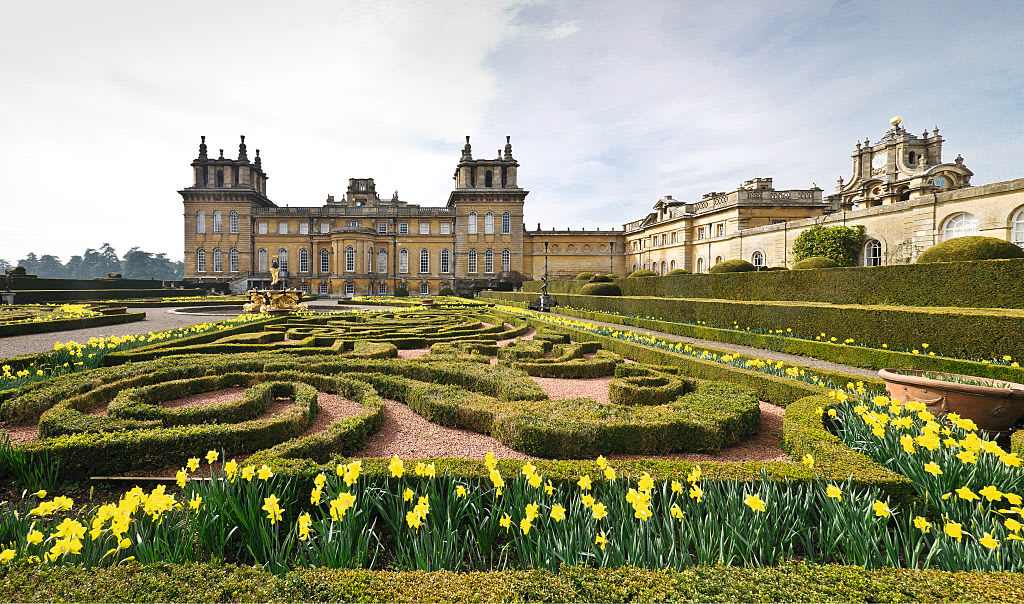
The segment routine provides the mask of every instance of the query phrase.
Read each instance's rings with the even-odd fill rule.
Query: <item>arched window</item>
[[[505,211],[502,215],[502,223],[501,230],[502,234],[511,234],[511,216],[509,212]]]
[[[970,236],[978,235],[978,221],[977,217],[970,213],[962,212],[950,216],[944,221],[941,230],[941,239],[944,241],[959,237]]]
[[[367,273],[373,273],[374,253],[374,249],[372,246],[368,248],[367,252],[366,265],[365,263]]]
[[[429,251],[426,249],[421,249],[420,254],[420,258],[419,273],[429,273]]]
[[[882,247],[880,242],[875,239],[871,239],[866,244],[864,248],[864,266],[881,266],[882,262]]]
[[[440,255],[440,273],[445,274],[450,273],[450,250],[447,248],[442,248]]]
[[[325,274],[330,272],[330,254],[329,250],[325,248],[321,250],[320,255],[320,272]]]
[[[213,231],[216,235],[222,233],[222,213],[219,211],[215,211],[213,214]]]
[[[239,255],[238,250],[234,248],[229,251],[229,270],[232,272],[239,272]]]
[[[238,234],[239,228],[238,215],[236,211],[231,211],[229,214],[229,233],[234,234]]]
[[[196,234],[206,234],[206,218],[205,211],[199,210],[196,215]]]
[[[507,249],[502,250],[501,268],[502,272],[511,272],[511,251]]]
[[[477,218],[477,213],[473,211],[468,214],[467,220],[467,234],[476,235],[478,231]]]
[[[1011,242],[1012,242],[1019,246],[1024,247],[1024,206],[1015,212],[1011,219]]]
[[[723,257],[721,256],[716,256],[715,261],[715,263],[716,265],[722,262],[723,261]]]
[[[661,270],[660,274],[663,275],[667,274],[666,273],[666,263],[667,262],[663,261],[661,263]]]
[[[488,170],[486,171],[485,172],[485,187],[489,187],[488,188],[493,186],[493,178],[492,171]]]
[[[381,248],[377,253],[377,272],[381,274],[386,274],[388,271],[388,266],[387,251]]]
[[[309,271],[309,254],[307,248],[301,248],[299,251],[299,272],[305,273]]]
[[[489,249],[485,251],[484,268],[484,272],[489,274],[494,272],[494,255],[493,250]]]
[[[280,248],[278,256],[278,268],[283,271],[288,271],[288,251],[284,248]]]
[[[676,266],[676,262],[674,259],[670,261],[670,270],[675,270]]]
[[[346,272],[355,272],[355,252],[354,247],[348,246],[345,250],[345,268]]]
[[[399,251],[399,273],[409,273],[409,255],[408,250],[404,249]]]
[[[494,234],[494,216],[493,212],[488,211],[485,215],[484,226],[484,231],[485,235],[489,235]]]
[[[267,250],[261,248],[258,252],[258,261],[257,270],[261,272],[267,272],[267,262],[268,258],[267,254]]]
[[[206,272],[206,254],[205,249],[201,248],[197,250],[196,257],[196,268],[197,272]]]
[[[698,258],[697,261],[697,273],[705,273],[704,266],[705,263],[703,258]]]
[[[759,268],[763,268],[765,265],[764,253],[757,251],[752,254],[752,263],[755,267]]]
[[[477,273],[477,252],[474,248],[468,251],[468,261],[467,272],[473,274]]]
[[[219,248],[215,248],[213,252],[213,272],[222,272],[223,269],[222,264],[222,252]]]

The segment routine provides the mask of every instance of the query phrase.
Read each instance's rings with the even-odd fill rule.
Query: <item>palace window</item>
[[[442,248],[440,255],[440,273],[445,274],[450,272],[450,250],[447,248]]]
[[[213,268],[214,272],[222,272],[222,252],[219,248],[215,248],[213,254]]]
[[[278,268],[283,271],[288,271],[288,251],[284,248],[280,248],[278,256]]]
[[[309,292],[309,285],[304,283],[300,285],[300,289],[304,294],[308,294]]]
[[[378,286],[378,294],[381,295],[386,295],[387,291],[386,285],[384,282],[380,282]]]
[[[309,235],[309,222],[299,222],[299,235]]]
[[[408,234],[409,232],[409,226],[407,222],[402,222],[404,223],[399,223],[399,234],[404,235]]]
[[[267,262],[268,258],[266,249],[261,248],[258,252],[258,259],[257,270],[261,272],[267,271]]]
[[[239,255],[238,250],[234,248],[229,251],[229,270],[232,272],[239,272]]]
[[[287,222],[279,222],[278,225],[278,233],[281,234],[288,234],[289,230]]]
[[[201,248],[197,250],[196,257],[196,262],[197,272],[206,272],[206,253],[204,249]]]
[[[224,187],[224,177],[223,170],[217,170],[216,175],[216,187]]]
[[[662,234],[661,239],[661,243],[663,246],[667,244],[667,234]]]
[[[321,222],[320,225],[320,233],[323,234],[328,234],[330,231],[330,223],[328,222]]]
[[[419,273],[429,273],[429,251],[423,248],[420,253],[420,258]]]
[[[419,234],[425,235],[430,233],[430,226],[429,222],[419,222]]]
[[[429,287],[427,283],[421,283],[420,286],[420,295],[429,295]]]
[[[380,234],[386,234],[387,232],[387,223],[385,222],[381,222],[377,223],[377,232]]]
[[[866,244],[864,250],[864,266],[882,266],[882,247],[880,242],[875,239],[871,239]]]
[[[977,217],[969,213],[961,212],[948,217],[943,223],[941,230],[942,236],[942,241],[965,236],[974,236],[978,234],[978,221]]]
[[[511,215],[508,211],[504,211],[502,215],[502,225],[501,229],[502,234],[511,234]]]
[[[478,233],[477,217],[477,213],[473,211],[468,214],[467,220],[467,234],[474,235]]]
[[[353,246],[347,246],[345,252],[346,272],[355,272],[355,251]]]
[[[451,232],[451,222],[440,222],[440,233],[443,235],[449,235]]]
[[[354,295],[355,291],[354,283],[351,282],[347,282],[345,286],[345,296],[349,296],[350,297]]]
[[[404,274],[409,272],[409,253],[407,249],[403,249],[399,251],[399,272]]]
[[[489,274],[494,272],[494,255],[493,250],[489,249],[485,251],[484,266],[484,272]]]
[[[673,270],[675,270],[676,266],[676,262],[674,259],[670,261],[670,271]]]
[[[196,234],[206,234],[206,220],[205,211],[199,210],[196,216]]]
[[[304,273],[309,272],[309,253],[307,249],[301,248],[299,251],[299,272]]]
[[[511,272],[511,251],[507,249],[502,250],[501,268],[502,272]]]
[[[477,273],[477,252],[474,248],[468,251],[467,272],[473,274]]]
[[[678,242],[678,233],[676,232],[672,232],[671,235],[671,241],[673,244]]]
[[[229,234],[239,234],[239,226],[238,215],[236,211],[231,211],[229,214]]]
[[[697,273],[700,274],[705,272],[705,262],[703,258],[698,258],[697,261]]]
[[[213,214],[213,231],[216,235],[222,233],[222,213],[219,211],[215,211]]]
[[[721,256],[716,256],[715,261],[715,265],[719,264],[723,261],[723,257]]]
[[[755,251],[752,256],[752,264],[759,269],[765,267],[765,261],[764,254],[759,251]]]
[[[330,272],[330,253],[328,249],[322,249],[320,253],[320,272],[327,274]]]
[[[1013,215],[1011,222],[1011,242],[1012,242],[1019,246],[1024,247],[1024,206]]]
[[[705,227],[700,227],[699,226],[697,240],[701,240],[705,239]]]
[[[388,271],[388,259],[387,250],[382,249],[377,252],[377,272],[381,274],[386,274]]]
[[[259,224],[258,222],[257,228],[258,234],[264,234],[264,235],[268,233],[268,223],[264,222],[260,222]]]
[[[327,282],[325,281],[324,281],[319,284],[319,294],[322,295],[327,295],[329,292],[329,287]]]
[[[494,234],[494,216],[493,212],[488,211],[485,215],[484,226],[484,231],[485,235],[489,235]]]
[[[348,221],[348,227],[353,227],[357,228],[361,226],[361,223],[358,221]]]
[[[716,236],[720,236],[718,237],[724,236],[725,232],[725,224],[723,223],[719,223],[716,228]]]

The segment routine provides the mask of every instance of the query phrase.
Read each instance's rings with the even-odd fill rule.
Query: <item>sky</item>
[[[30,252],[68,257],[108,241],[122,254],[133,246],[183,258],[182,187],[189,186],[200,135],[206,135],[211,155],[236,156],[240,133],[245,135],[250,157],[260,148],[270,196],[278,205],[315,206],[344,193],[349,178],[374,177],[382,197],[397,189],[402,200],[423,205],[445,204],[465,135],[471,135],[475,158],[492,157],[510,134],[526,199],[527,228],[612,228],[641,217],[664,195],[695,202],[706,192],[734,190],[744,179],[772,176],[776,188],[809,188],[813,181],[830,194],[839,175],[849,179],[855,142],[880,139],[895,114],[914,135],[937,125],[945,139],[944,160],[963,154],[976,185],[1024,176],[1024,2],[725,1],[661,2],[541,1],[296,1],[49,2],[41,0],[6,6],[0,30],[0,257],[13,262]]]

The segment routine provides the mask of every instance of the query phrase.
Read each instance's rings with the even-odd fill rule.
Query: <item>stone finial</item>
[[[260,151],[259,149],[256,149],[256,153],[254,163],[257,168],[261,168],[261,164]]]
[[[858,151],[861,150],[862,146],[862,143],[858,140],[856,143],[856,148]]]
[[[468,134],[466,137],[466,142],[463,148],[461,158],[462,161],[472,161],[471,146],[470,141],[470,137]]]
[[[923,139],[927,139],[929,135],[928,130],[926,129],[924,129],[922,136]]]
[[[245,135],[240,135],[241,141],[239,147],[238,161],[248,161],[247,154],[247,149],[245,143]]]
[[[869,138],[867,136],[864,141],[864,146],[866,147],[870,146]]]
[[[504,160],[508,161],[513,160],[512,151],[512,146],[510,142],[510,137],[508,134],[506,137],[506,143],[504,147]]]
[[[844,182],[844,178],[840,175],[837,180],[837,184],[836,189],[837,192],[842,190]]]
[[[934,126],[933,131],[932,131],[935,136],[938,136],[939,134],[939,130],[937,126],[938,125]]]
[[[218,159],[220,160],[224,160],[225,159],[223,153],[224,150],[222,149],[219,150],[219,155]]]
[[[394,192],[393,196],[392,201],[398,201],[399,199],[399,194],[397,188]]]
[[[199,147],[199,156],[198,158],[203,160],[208,159],[207,150],[207,146],[205,142],[205,136],[201,136],[201,143]]]
[[[961,154],[958,154],[954,161],[955,161],[956,164],[961,165],[964,163],[964,159]]]
[[[498,149],[496,159],[501,160],[502,158],[502,150],[500,149]]]

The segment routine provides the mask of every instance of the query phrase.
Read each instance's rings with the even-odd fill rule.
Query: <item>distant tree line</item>
[[[4,270],[18,266],[23,266],[27,273],[43,278],[91,279],[119,273],[125,278],[169,280],[177,280],[183,278],[184,266],[183,261],[173,261],[167,258],[165,253],[153,253],[144,251],[137,247],[133,247],[120,258],[110,243],[103,243],[98,250],[89,247],[82,255],[72,256],[66,263],[62,263],[59,257],[48,254],[38,255],[32,251],[25,257],[14,264],[0,258],[0,274]]]

